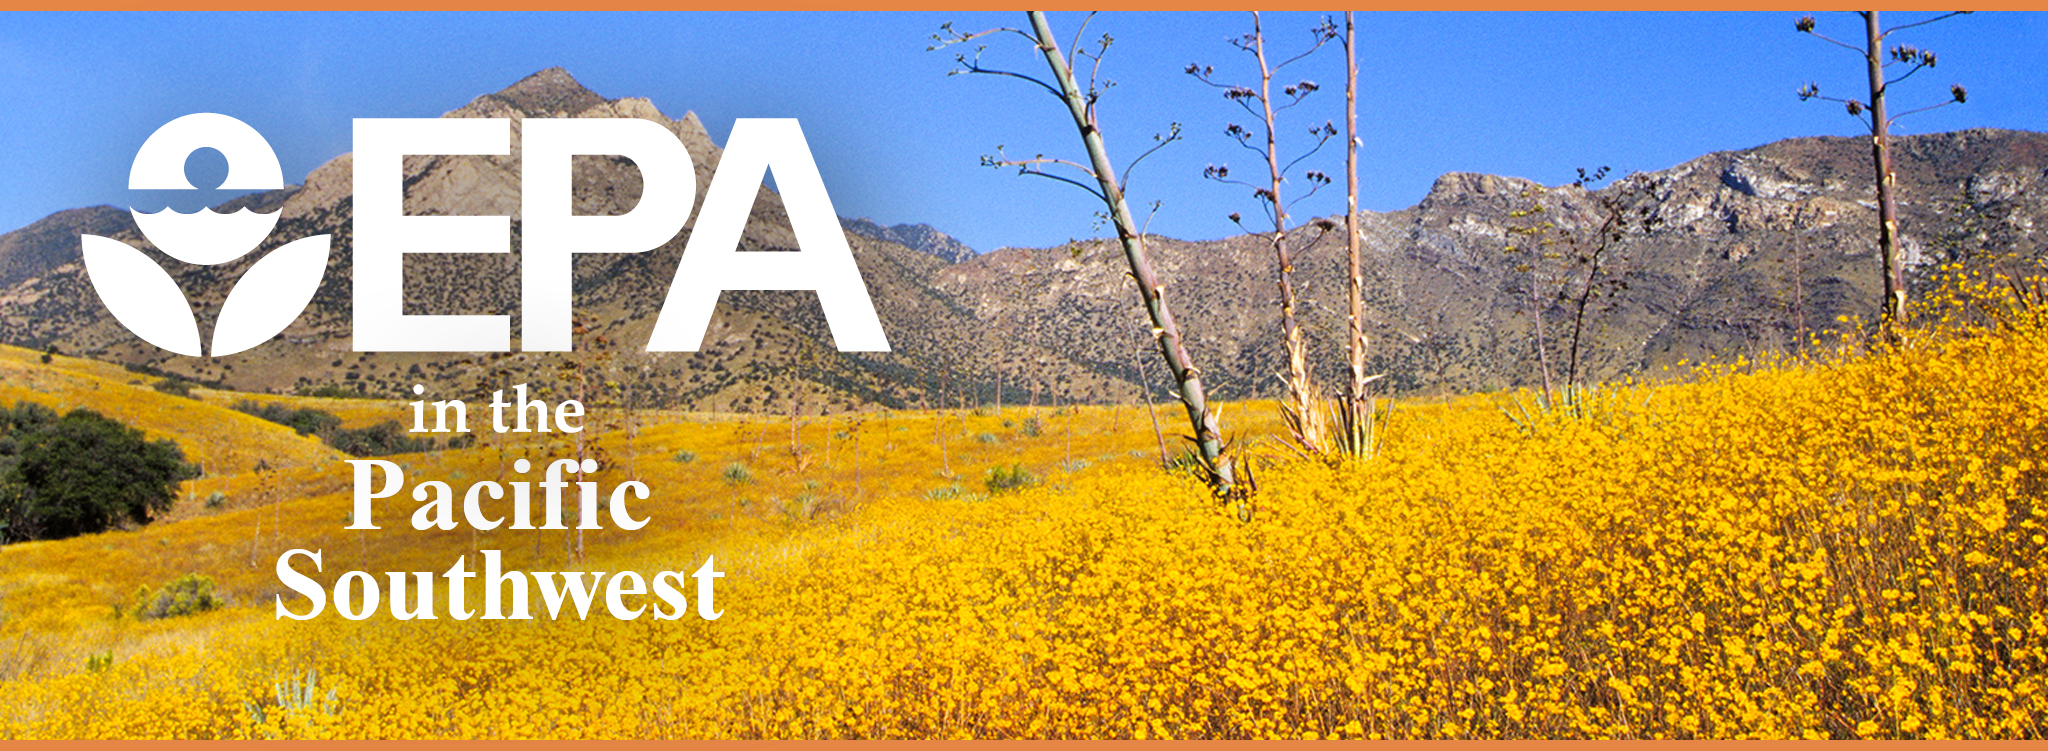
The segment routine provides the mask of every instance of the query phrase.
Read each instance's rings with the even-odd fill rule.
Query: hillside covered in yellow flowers
[[[1287,458],[1271,404],[1231,405],[1224,418],[1260,463],[1248,522],[1184,471],[1165,469],[1146,405],[762,417],[597,409],[585,449],[604,458],[603,485],[639,479],[656,491],[633,512],[652,521],[641,530],[416,532],[401,521],[414,503],[394,496],[381,531],[350,531],[349,465],[319,441],[226,408],[243,394],[166,395],[118,366],[0,351],[0,400],[89,407],[176,441],[205,468],[167,517],[139,529],[0,548],[0,737],[2041,737],[2048,711],[2048,590],[2042,578],[2048,519],[2048,329],[2028,299],[1978,284],[1893,350],[1840,349],[1767,363],[1733,362],[1600,389],[1568,409],[1542,410],[1528,393],[1399,401],[1376,460],[1349,465]],[[294,547],[325,551],[324,584],[344,571],[440,571],[456,558],[501,549],[510,565],[543,570],[688,571],[713,556],[721,568],[719,619],[410,620],[276,619],[275,603],[305,608],[272,572],[277,556]],[[472,447],[391,457],[412,474],[460,483],[502,477],[509,462],[575,456],[571,442],[485,435]],[[135,594],[191,574],[210,577],[227,606],[183,617],[140,618]],[[408,418],[403,402],[320,402],[352,423]]]

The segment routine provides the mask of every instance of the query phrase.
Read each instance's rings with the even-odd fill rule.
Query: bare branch
[[[1911,75],[1928,66],[1921,64],[1916,64],[1915,66],[1897,77],[1889,80],[1884,84],[1887,88],[1892,85],[1903,81],[1910,77]]]
[[[1795,26],[1797,31],[1811,35],[1819,39],[1849,50],[1863,56],[1867,56],[1867,50],[1834,39],[1815,31],[1816,22],[1812,16],[1805,16],[1798,20]]]
[[[1838,46],[1851,51],[1861,56],[1867,56],[1867,50],[1839,41],[1816,32],[1811,35],[1821,40]]]
[[[1164,135],[1154,134],[1155,145],[1142,153],[1124,168],[1120,181],[1124,190],[1128,192],[1132,174],[1136,166],[1146,158],[1173,142],[1181,140],[1181,127],[1179,122],[1170,123],[1168,132]],[[1157,208],[1155,201],[1154,212]],[[1149,225],[1149,216],[1146,224]]]
[[[1859,100],[1840,98],[1828,96],[1814,96],[1809,98],[1840,103],[1847,105],[1854,105],[1860,109],[1865,106]]]
[[[1312,228],[1318,231],[1301,250],[1305,251],[1314,249],[1325,237],[1338,229],[1337,224],[1326,218],[1318,217],[1295,227],[1293,231],[1297,232],[1305,228]]]
[[[1230,170],[1227,165],[1212,165],[1206,166],[1203,172],[1203,177],[1216,182],[1253,188],[1262,198],[1266,190],[1261,186],[1241,180],[1229,177]]]
[[[1308,57],[1326,44],[1339,36],[1337,28],[1331,18],[1326,16],[1320,25],[1310,30],[1314,38],[1314,42],[1307,50],[1272,67],[1271,72],[1276,75],[1282,69],[1293,63]]]
[[[955,60],[959,67],[948,72],[948,75],[978,74],[1011,77],[1032,83],[1056,97],[1061,97],[1059,90],[1049,82],[1031,75],[981,66],[979,58],[987,49],[986,45],[976,45],[972,59],[963,53],[956,53]],[[1030,41],[1036,46],[1036,39],[1029,33],[1016,28],[1000,27],[973,33],[963,33],[954,29],[950,21],[941,25],[941,33],[929,36],[935,44],[927,47],[928,52],[1000,34],[1012,34]]]
[[[961,67],[949,72],[949,75],[976,74],[1010,77],[1026,81],[1036,85],[1057,98],[1062,98],[1061,92],[1051,84],[1034,76],[1003,70],[983,67],[978,62],[980,53],[985,48],[977,48],[975,58],[970,60],[964,54],[956,55],[956,61]]]
[[[1267,217],[1267,224],[1274,224],[1269,192],[1266,188],[1237,180],[1225,180],[1217,179],[1218,182],[1233,184],[1252,188],[1258,205]],[[1226,217],[1248,234],[1263,234],[1260,232],[1244,227],[1241,214],[1234,212]]]
[[[991,161],[985,161],[985,166],[998,167],[1027,166],[1060,165],[1070,167],[1091,177],[1096,177],[1093,169],[1088,166],[1069,160],[1039,155],[1033,158],[1017,160],[995,159]]]
[[[1961,103],[1963,101],[1956,98],[1936,104],[1927,106],[1904,112],[1891,116],[1887,122],[1894,122],[1906,116],[1928,111],[1955,104]]]
[[[1287,203],[1289,209],[1312,196],[1325,186],[1331,184],[1332,180],[1326,174],[1319,171],[1311,170],[1304,174],[1304,178],[1311,186],[1308,191]]]
[[[1099,76],[1100,66],[1108,48],[1113,42],[1113,38],[1107,34],[1103,34],[1097,52],[1089,56],[1091,60],[1091,68],[1089,80],[1089,95],[1091,101],[1098,99],[1108,88],[1113,87],[1114,83],[1103,80]],[[1102,82],[1098,89],[1098,81]]]
[[[1106,200],[1101,192],[1096,187],[1090,186],[1076,180],[1057,174],[1045,172],[1038,169],[1020,168],[1019,174],[1038,176],[1075,186],[1100,199]]]
[[[1319,136],[1318,141],[1308,151],[1291,161],[1281,170],[1282,174],[1289,172],[1301,162],[1317,153],[1336,133],[1333,123],[1326,121],[1325,125],[1318,128],[1314,128],[1309,131],[1311,135]]]
[[[1294,107],[1299,104],[1310,94],[1320,88],[1311,81],[1304,80],[1296,84],[1283,87],[1283,94],[1292,98],[1286,103],[1275,107],[1275,113]]]
[[[1887,37],[1894,32],[1906,29],[1929,24],[1951,17],[1959,15],[1964,15],[1972,13],[1971,11],[1959,11],[1948,13],[1918,22],[1896,26],[1883,32],[1880,37]]]
[[[1006,33],[1014,34],[1036,42],[1030,34],[1019,29],[1004,27],[1000,27],[969,34],[965,34],[952,29],[952,23],[948,22],[941,25],[941,29],[944,34],[933,34],[929,38],[937,43],[927,47],[927,51],[933,51],[957,44],[963,43],[997,34]]]
[[[1264,123],[1264,112],[1260,109],[1255,109],[1250,102],[1263,100],[1254,93],[1249,96],[1232,97],[1232,101],[1238,104],[1248,113],[1260,122]]]
[[[1149,235],[1149,224],[1163,205],[1163,200],[1156,199],[1149,204],[1149,211],[1143,224],[1139,232],[1140,237],[1144,237]],[[1129,278],[1133,276],[1127,272],[1126,277]]]
[[[1085,16],[1077,29],[1069,46],[1070,52],[1068,59],[1068,69],[1074,68],[1073,61],[1073,55],[1082,52],[1082,47],[1079,40],[1085,33],[1086,28],[1098,12],[1093,10]]]
[[[981,159],[981,165],[993,168],[1017,167],[1019,174],[1034,175],[1070,184],[1084,190],[1102,200],[1104,196],[1100,189],[1065,176],[1044,171],[1045,165],[1059,165],[1072,168],[1091,178],[1097,177],[1092,168],[1069,160],[1050,157],[1041,154],[1029,159],[1007,159],[1002,156],[1003,148],[998,146],[998,155],[984,155]]]
[[[1205,66],[1195,63],[1190,63],[1183,72],[1212,87],[1228,89],[1239,88],[1233,84],[1226,84],[1215,81],[1212,77],[1214,71],[1213,66]]]
[[[1258,91],[1236,84],[1217,81],[1213,77],[1214,67],[1191,63],[1183,71],[1205,85],[1224,90],[1226,99],[1236,102],[1250,110],[1249,101],[1262,101],[1262,97]],[[1251,110],[1255,114],[1259,113],[1255,110]]]
[[[1226,135],[1238,143],[1240,147],[1252,152],[1263,160],[1266,155],[1264,151],[1251,143],[1251,132],[1239,125],[1233,123],[1226,126]]]
[[[1865,118],[1864,113],[1868,106],[1858,100],[1821,95],[1816,83],[1809,83],[1799,88],[1798,95],[1801,101],[1818,100],[1836,102],[1845,105],[1846,112],[1874,130],[1875,126],[1872,120]]]

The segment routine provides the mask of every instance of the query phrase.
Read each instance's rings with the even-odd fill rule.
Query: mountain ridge
[[[610,399],[713,410],[843,409],[1002,400],[1115,401],[1163,389],[1143,319],[1112,240],[977,253],[928,225],[841,219],[895,353],[837,353],[811,292],[728,292],[700,353],[640,353],[695,218],[664,247],[640,254],[579,254],[574,267],[580,353],[355,353],[348,336],[352,154],[342,154],[309,173],[303,184],[223,203],[283,212],[278,229],[256,254],[220,267],[185,267],[154,251],[120,208],[90,207],[62,211],[0,237],[0,342],[85,355],[253,390],[282,391],[337,386],[374,395],[403,394],[416,382],[441,390],[502,388],[513,374],[561,390],[593,367],[630,386]],[[1862,139],[1811,137],[1707,154],[1644,177],[1659,227],[1621,245],[1609,273],[1626,292],[1595,304],[1583,356],[1593,378],[1609,378],[1687,359],[1779,348],[1846,315],[1872,314],[1877,280],[1867,145]],[[1577,285],[1569,266],[1519,264],[1505,252],[1515,212],[1541,203],[1562,231],[1585,232],[1595,222],[1603,193],[1478,173],[1447,173],[1413,207],[1362,214],[1373,369],[1399,390],[1507,388],[1539,381],[1534,311],[1555,329],[1572,311],[1558,299]],[[658,123],[684,141],[705,187],[722,152],[692,112],[671,120],[646,99],[601,97],[553,67],[448,111],[444,116],[511,118],[514,148],[507,156],[410,156],[404,162],[407,213],[513,215],[512,255],[410,254],[406,260],[407,313],[518,315],[518,132],[525,117],[637,117]],[[135,244],[172,272],[206,322],[229,286],[261,253],[308,234],[335,235],[328,275],[310,308],[274,342],[226,359],[177,358],[141,343],[110,319],[85,281],[75,236],[86,231]],[[2048,220],[2048,134],[1980,129],[1897,138],[1903,209],[1902,246],[1916,270],[1998,248],[2036,259],[2044,253],[2036,224]],[[1148,238],[1197,363],[1224,399],[1270,395],[1281,366],[1271,254],[1262,236],[1248,235],[1201,241]],[[1297,253],[1305,323],[1323,384],[1340,382],[1343,245],[1333,236]],[[640,175],[628,159],[575,156],[572,203],[578,214],[621,213],[637,205]],[[795,248],[779,196],[762,186],[741,242],[746,251]],[[1560,361],[1564,345],[1553,332],[1543,350]]]

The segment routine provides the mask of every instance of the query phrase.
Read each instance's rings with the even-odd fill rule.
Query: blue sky
[[[102,203],[153,209],[163,200],[129,194],[125,176],[136,149],[159,124],[194,111],[229,113],[259,129],[279,154],[289,182],[350,148],[351,117],[433,117],[545,67],[561,65],[606,97],[645,96],[674,118],[694,109],[722,143],[736,117],[800,118],[839,214],[896,222],[929,222],[983,251],[1006,245],[1044,246],[1098,234],[1090,197],[1073,187],[978,166],[978,158],[1003,144],[1011,154],[1078,155],[1078,141],[1060,103],[1026,83],[985,76],[952,76],[952,51],[927,52],[928,38],[947,20],[963,31],[1024,23],[1020,15],[963,12],[890,14],[538,15],[34,15],[0,14],[0,232],[59,210]],[[1361,201],[1368,210],[1395,210],[1417,202],[1440,173],[1471,170],[1563,183],[1578,166],[1660,170],[1704,153],[1804,135],[1853,135],[1861,127],[1836,105],[1796,100],[1795,88],[1812,79],[1828,94],[1861,96],[1860,57],[1793,31],[1796,11],[1756,14],[1361,14]],[[1110,149],[1121,164],[1174,121],[1187,137],[1144,163],[1130,189],[1134,205],[1162,201],[1151,231],[1187,239],[1231,235],[1227,213],[1258,213],[1248,190],[1202,180],[1207,163],[1252,170],[1256,159],[1222,134],[1243,112],[1181,71],[1191,61],[1248,81],[1250,60],[1226,42],[1250,27],[1246,14],[1104,14],[1088,30],[1117,39],[1102,69],[1119,84],[1100,106]],[[1941,63],[1893,91],[1894,109],[1942,100],[1951,81],[1968,86],[1971,102],[1901,120],[1903,134],[1986,126],[2048,131],[2048,25],[2040,14],[1981,13],[1907,31],[1895,40],[1939,51]],[[1288,71],[1323,86],[1282,128],[1295,132],[1342,116],[1342,52],[1334,45]],[[1267,14],[1267,30],[1277,51],[1298,48],[1321,13]],[[993,39],[985,61],[1033,74],[1043,67],[1020,38]],[[1341,183],[1294,209],[1298,217],[1342,211]],[[1820,30],[1846,40],[1858,35],[1861,20],[1850,14],[1822,14]],[[1343,156],[1334,143],[1308,165],[1338,174]],[[1081,16],[1055,13],[1055,30],[1070,36]],[[204,153],[191,164],[197,175],[210,169]],[[1927,17],[1894,12],[1891,24]]]

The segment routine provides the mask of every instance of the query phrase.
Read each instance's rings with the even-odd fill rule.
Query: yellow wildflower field
[[[1731,363],[1600,389],[1568,409],[1539,410],[1528,393],[1400,401],[1377,459],[1357,464],[1285,458],[1272,404],[1231,404],[1224,418],[1259,462],[1249,522],[1185,472],[1164,469],[1144,405],[746,418],[659,412],[604,416],[613,429],[585,436],[605,487],[636,478],[655,490],[632,510],[652,522],[638,531],[413,531],[405,496],[380,500],[383,530],[350,530],[350,468],[316,442],[207,402],[160,394],[102,365],[7,350],[0,398],[91,405],[217,460],[169,518],[141,529],[0,548],[0,737],[356,738],[655,737],[2042,737],[2048,711],[2048,588],[2042,583],[2048,506],[2048,329],[2025,300],[2006,295],[1993,315],[1969,314],[2002,295],[1990,282],[1965,284],[1896,350]],[[694,570],[708,555],[720,562],[719,619],[408,620],[276,619],[275,603],[305,609],[272,571],[279,554],[294,548],[325,551],[324,585],[344,571],[441,571],[457,558],[502,549],[510,567],[594,571]],[[466,483],[504,477],[508,462],[576,456],[573,442],[484,435],[470,448],[393,457],[412,476]],[[194,616],[143,621],[120,615],[134,593],[193,572],[214,578],[230,606]],[[226,502],[206,509],[194,499],[221,488]],[[376,403],[403,422],[406,406]]]

